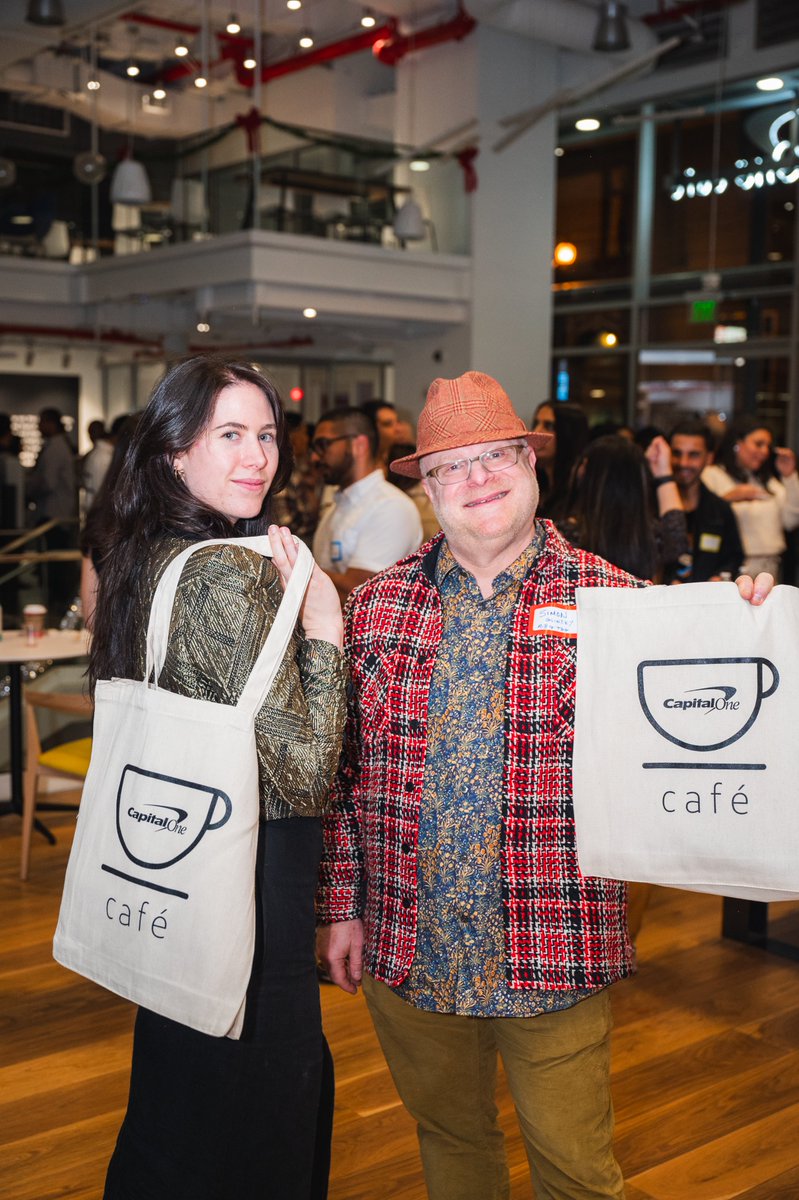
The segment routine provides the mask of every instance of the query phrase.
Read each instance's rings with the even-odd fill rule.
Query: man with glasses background
[[[321,568],[331,576],[343,601],[354,587],[417,548],[422,540],[422,527],[416,506],[401,490],[386,481],[378,460],[378,434],[373,418],[357,407],[340,407],[325,413],[318,423],[310,447],[312,463],[318,464],[324,482],[337,488],[332,502],[322,514],[313,539],[313,553]]]
[[[577,586],[643,586],[639,580],[566,542],[549,521],[536,521],[535,449],[551,436],[527,430],[500,385],[489,376],[472,371],[455,380],[434,380],[419,421],[417,450],[391,467],[424,481],[443,535],[360,588],[345,610],[345,649],[351,680],[345,747],[328,817],[318,899],[319,958],[334,983],[353,994],[361,983],[399,1095],[416,1122],[430,1200],[507,1200],[510,1184],[494,1097],[497,1052],[502,1055],[539,1200],[577,1200],[624,1195],[621,1174],[613,1153],[609,1065],[610,1014],[607,987],[633,970],[633,951],[627,934],[625,884],[579,874],[571,808],[571,750],[574,714]],[[769,576],[757,578],[756,603],[769,588]]]

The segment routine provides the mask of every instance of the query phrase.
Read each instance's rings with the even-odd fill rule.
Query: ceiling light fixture
[[[165,89],[161,87],[156,87],[153,91],[152,95],[154,100],[158,101],[162,101],[166,99],[167,94]]]
[[[137,77],[140,73],[140,67],[134,62],[130,62],[126,68],[126,73],[129,77],[133,78]]]
[[[226,26],[226,33],[233,35],[238,35],[241,31],[241,26],[235,13],[232,12]]]
[[[419,158],[409,161],[409,170],[416,172],[425,172],[429,170],[431,165],[428,159]]]
[[[360,23],[363,28],[373,28],[376,24],[376,19],[371,9],[366,8],[364,11]]]
[[[178,43],[174,48],[174,55],[180,58],[188,56],[190,52],[188,46],[183,43]]]
[[[256,68],[257,64],[255,59],[251,57],[243,59],[243,65],[245,69],[252,70]]]
[[[99,80],[93,77],[87,81],[86,87],[90,91],[96,91],[100,89],[101,85]]]
[[[61,0],[29,0],[26,15],[26,21],[31,24],[43,26],[58,26],[66,24]]]
[[[287,8],[292,11],[298,11],[302,6],[302,0],[287,0]]]
[[[206,87],[208,82],[206,77],[202,75],[198,75],[194,81],[194,86],[197,88],[202,89]]]
[[[756,87],[760,90],[766,92],[781,90],[784,86],[784,80],[776,76],[771,77],[765,77],[756,81]]]
[[[306,319],[312,319],[316,318],[318,314],[316,309],[312,307],[307,307],[303,309],[302,314]]]
[[[197,332],[202,333],[210,333],[210,325],[207,320],[201,320],[197,322],[196,328]]]
[[[309,49],[313,47],[314,41],[310,31],[306,30],[302,34],[299,39],[299,46],[304,49]]]
[[[604,53],[624,51],[630,48],[630,41],[626,18],[626,5],[615,0],[601,0],[599,19],[593,43],[593,50]]]
[[[598,130],[600,127],[600,120],[593,118],[581,118],[575,122],[575,127],[578,131],[585,132],[590,132]]]

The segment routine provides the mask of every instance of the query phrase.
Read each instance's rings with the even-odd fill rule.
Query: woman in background
[[[731,504],[737,520],[745,557],[741,572],[752,575],[765,571],[779,578],[781,557],[786,548],[785,532],[799,527],[799,480],[795,453],[786,447],[773,448],[772,433],[756,417],[744,417],[733,422],[721,441],[713,464],[706,467],[702,474],[702,483]]]
[[[666,565],[677,562],[689,549],[686,521],[678,489],[670,470],[670,451],[665,439],[655,438],[645,453],[628,439],[613,435],[591,442],[576,463],[566,504],[566,518],[557,524],[565,537],[580,548],[591,551],[640,578],[659,582]]]
[[[98,548],[104,541],[106,523],[109,519],[111,499],[126,454],[141,414],[130,414],[119,427],[110,463],[94,499],[89,507],[79,541],[79,547],[82,555],[80,585],[81,611],[86,629],[92,630],[98,578],[96,560]]]
[[[564,515],[564,508],[574,464],[587,443],[589,434],[587,416],[577,405],[570,403],[543,401],[535,411],[531,428],[535,432],[545,432],[553,435],[546,444],[536,451],[536,473],[539,485],[540,497],[537,515],[557,520]]]

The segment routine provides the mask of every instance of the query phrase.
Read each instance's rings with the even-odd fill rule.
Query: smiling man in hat
[[[471,371],[457,379],[433,381],[419,422],[417,452],[392,464],[392,470],[422,479],[443,531],[437,540],[357,588],[346,609],[345,646],[352,678],[345,749],[327,820],[318,905],[320,959],[335,983],[353,993],[362,981],[371,1014],[400,1096],[416,1122],[430,1200],[504,1200],[509,1194],[508,1172],[494,1099],[497,1053],[502,1056],[539,1200],[622,1197],[624,1184],[612,1150],[613,1120],[609,1081],[609,985],[633,971],[633,952],[627,935],[625,884],[579,874],[571,808],[571,751],[574,715],[576,586],[641,586],[641,581],[566,543],[549,521],[536,521],[535,451],[550,435],[528,431],[498,382]],[[744,596],[760,602],[772,581],[766,576],[739,585]]]

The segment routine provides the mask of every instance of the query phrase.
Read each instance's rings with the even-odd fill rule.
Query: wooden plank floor
[[[614,1078],[618,1153],[628,1181],[628,1200],[799,1200],[799,964],[719,940],[720,900],[691,893],[656,889],[639,939],[640,973],[615,988]],[[60,840],[53,849],[36,838],[30,880],[18,881],[19,823],[13,815],[0,819],[0,1194],[3,1200],[97,1200],[127,1093],[132,1007],[55,965],[49,951],[72,824],[68,816],[49,819]],[[331,1200],[424,1200],[413,1126],[397,1099],[362,1003],[327,985],[322,991],[326,1028],[336,1062],[338,1086]],[[525,1159],[504,1085],[499,1098],[511,1166],[513,1200],[531,1197]],[[774,934],[799,944],[799,905],[779,905],[772,912]]]

